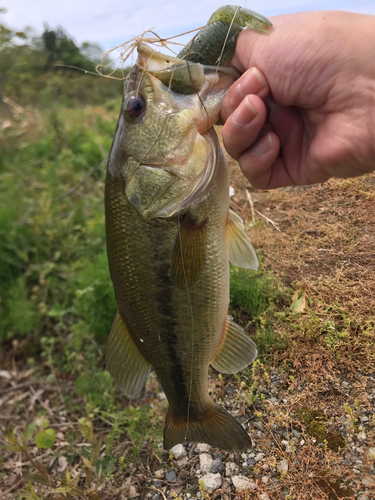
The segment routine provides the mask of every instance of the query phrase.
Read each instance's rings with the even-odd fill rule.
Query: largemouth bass
[[[138,60],[126,80],[121,111],[108,163],[105,194],[107,245],[110,271],[114,287],[118,309],[109,338],[107,353],[108,369],[123,392],[130,397],[135,397],[141,392],[153,367],[162,385],[169,403],[164,434],[164,447],[168,449],[185,441],[205,442],[222,449],[238,451],[251,447],[251,440],[240,424],[222,407],[214,404],[208,393],[207,381],[209,364],[222,373],[236,373],[252,362],[258,353],[251,338],[227,314],[229,302],[229,258],[234,265],[257,269],[257,259],[240,217],[229,210],[229,188],[227,162],[213,127],[218,118],[222,101],[229,87],[240,75],[234,68],[207,66],[160,54],[142,43],[138,47]]]

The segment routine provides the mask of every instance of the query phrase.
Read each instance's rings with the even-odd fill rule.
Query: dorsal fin
[[[234,322],[232,318],[228,315],[221,346],[219,350],[211,364],[214,369],[222,373],[234,374],[246,367],[256,359],[257,355],[257,349],[255,344],[252,340],[239,325]]]

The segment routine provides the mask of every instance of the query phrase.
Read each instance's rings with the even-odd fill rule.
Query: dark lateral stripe
[[[154,256],[155,262],[159,262],[155,269],[158,277],[158,281],[161,285],[156,298],[158,306],[158,311],[162,319],[162,324],[163,334],[162,332],[163,342],[167,348],[169,361],[172,370],[172,378],[171,382],[174,387],[174,391],[178,400],[182,406],[188,403],[188,388],[187,388],[180,356],[177,354],[178,339],[176,330],[177,326],[177,319],[172,306],[173,302],[173,289],[170,277],[171,263],[165,258],[164,264],[160,264],[160,260],[164,257],[159,254]]]

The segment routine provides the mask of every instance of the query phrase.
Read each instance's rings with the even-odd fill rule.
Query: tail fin
[[[186,441],[199,442],[205,443],[223,450],[240,452],[252,447],[251,439],[247,433],[239,423],[222,407],[212,404],[207,411],[202,414],[202,418],[198,420],[182,421],[173,417],[169,409],[167,414],[164,432],[164,449],[170,449],[175,445]]]

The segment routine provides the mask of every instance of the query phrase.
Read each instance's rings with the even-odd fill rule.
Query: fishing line
[[[218,68],[220,67],[220,63],[224,52],[227,41],[236,16],[238,11],[241,7],[239,6],[238,5],[233,16],[223,44],[221,52],[219,57],[218,60],[215,71],[215,75],[219,74],[218,73]],[[209,119],[209,116],[207,111],[200,96],[197,94],[202,104],[203,108],[201,111],[202,114],[204,108],[207,115],[207,119]],[[212,80],[207,95],[209,95],[215,84],[214,80]],[[200,113],[198,120],[199,120],[201,115]]]
[[[232,25],[233,27],[235,16],[236,18],[237,13],[240,8],[240,6],[237,6],[236,10],[233,16],[225,39],[223,45],[220,56],[219,57],[218,63],[216,68],[218,68],[220,65],[221,60],[224,52],[225,46],[227,42]],[[217,72],[217,69],[216,70]]]
[[[195,331],[194,318],[191,300],[188,287],[186,275],[183,255],[182,242],[181,232],[180,217],[178,212],[177,214],[179,233],[180,249],[182,265],[183,272],[186,289],[191,316],[192,326],[192,338],[191,353],[192,351],[191,358],[191,364],[190,383],[188,400],[187,417],[187,424],[185,438],[185,442],[187,439],[189,429],[190,411],[190,407],[192,391],[193,374],[194,356],[194,337]]]

